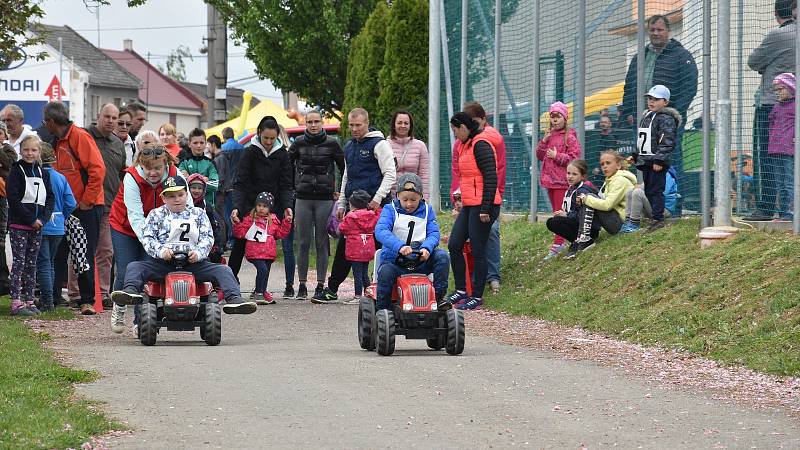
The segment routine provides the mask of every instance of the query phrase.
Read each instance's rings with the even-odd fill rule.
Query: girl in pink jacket
[[[270,268],[276,257],[277,252],[276,239],[282,239],[287,237],[291,230],[292,217],[288,215],[280,222],[276,215],[271,212],[274,206],[274,197],[269,192],[261,192],[257,197],[252,211],[239,222],[234,225],[234,237],[246,240],[245,249],[245,257],[256,268],[257,272],[253,297],[257,304],[272,304],[276,303],[267,289]]]
[[[339,227],[340,234],[345,237],[345,257],[352,265],[355,288],[355,298],[345,304],[359,304],[364,289],[370,285],[368,270],[369,263],[373,258],[376,250],[374,238],[374,231],[381,212],[368,209],[368,205],[372,198],[365,190],[355,190],[349,200],[350,210],[343,220]]]
[[[570,162],[580,157],[580,145],[575,131],[567,126],[568,114],[568,107],[563,102],[555,102],[549,107],[550,121],[550,129],[538,144],[536,150],[537,159],[542,162],[540,174],[541,185],[547,190],[553,211],[560,209],[561,203],[568,188],[566,169]],[[554,240],[550,251],[558,253],[565,244],[564,238],[554,234]]]

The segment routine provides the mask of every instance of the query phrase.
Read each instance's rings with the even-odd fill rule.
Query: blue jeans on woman
[[[42,235],[42,241],[37,260],[37,281],[39,285],[40,293],[40,301],[42,305],[52,306],[55,297],[54,292],[54,281],[55,275],[54,262],[60,243],[64,236],[62,235]],[[61,286],[58,286],[58,293],[60,297]]]
[[[112,228],[111,231],[112,244],[115,252],[115,275],[113,290],[121,290],[124,285],[124,280],[128,264],[135,261],[142,261],[146,259],[147,255],[140,241],[136,238],[120,232]],[[134,306],[134,324],[139,324],[139,305]]]

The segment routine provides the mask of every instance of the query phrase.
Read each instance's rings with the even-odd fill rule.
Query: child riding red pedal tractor
[[[199,326],[201,338],[209,345],[214,346],[221,342],[221,322],[222,308],[213,292],[213,285],[208,282],[196,282],[193,273],[182,271],[188,262],[188,254],[175,252],[173,259],[176,270],[166,274],[164,281],[148,281],[144,287],[143,300],[141,307],[141,315],[138,332],[140,341],[143,345],[151,346],[155,344],[160,327],[172,331],[192,331]]]

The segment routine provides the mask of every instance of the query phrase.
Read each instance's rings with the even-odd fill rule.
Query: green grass
[[[487,298],[487,306],[492,309],[527,315],[583,328],[635,342],[685,350],[728,364],[740,364],[762,372],[783,375],[800,375],[800,263],[800,239],[786,234],[742,231],[731,241],[701,250],[697,236],[699,220],[683,220],[651,235],[637,234],[602,239],[595,247],[572,260],[559,259],[546,263],[542,261],[553,238],[543,225],[532,226],[523,220],[503,224],[501,271],[504,280],[501,295]]]
[[[78,448],[92,436],[102,434],[112,429],[121,429],[120,425],[111,422],[98,412],[90,402],[74,399],[74,384],[92,381],[96,377],[92,372],[67,368],[55,361],[50,351],[44,349],[41,344],[47,339],[46,335],[33,333],[22,321],[9,316],[9,302],[6,296],[0,299],[0,449],[64,448]],[[73,313],[65,309],[41,315],[42,319],[61,319],[73,317]]]

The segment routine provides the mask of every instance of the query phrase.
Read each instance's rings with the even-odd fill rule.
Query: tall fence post
[[[500,131],[500,76],[501,58],[500,54],[501,50],[501,24],[502,0],[495,0],[495,13],[494,60],[493,71],[494,75],[492,91],[494,120],[492,125]]]
[[[453,95],[452,82],[450,70],[449,48],[446,30],[446,20],[444,12],[444,0],[440,0],[439,5],[441,49],[442,53],[445,79],[445,83],[446,101],[448,118],[454,114]],[[455,137],[452,131],[448,126],[449,132],[448,131],[450,148],[453,149]]]
[[[468,80],[467,67],[468,45],[468,16],[469,0],[462,0],[461,3],[461,44],[460,77],[460,94],[459,99],[460,103],[458,109],[461,110],[463,105],[467,100],[467,84]]]
[[[432,1],[429,6],[429,66],[428,89],[428,146],[431,160],[429,194],[428,199],[436,211],[441,211],[440,178],[439,174],[440,160],[440,79],[441,45],[439,31],[439,1]]]
[[[800,102],[795,102],[795,135],[794,146],[795,150],[794,165],[794,179],[793,202],[793,224],[792,228],[795,235],[800,234],[800,137]],[[800,27],[796,27],[796,34],[795,51],[796,65],[800,65]],[[797,66],[795,73],[797,73]]]
[[[711,146],[710,142],[711,132],[711,22],[711,0],[703,0],[703,60],[702,87],[703,91],[702,98],[702,161],[701,184],[701,226],[705,228],[710,226],[710,210],[711,206],[710,195],[710,162]]]
[[[737,109],[738,113],[737,124],[735,128],[736,134],[736,143],[737,147],[736,152],[736,211],[739,216],[743,212],[742,203],[743,197],[742,193],[743,185],[742,174],[745,166],[744,161],[743,133],[744,129],[741,118],[744,110],[744,58],[743,54],[744,50],[743,38],[744,32],[744,0],[738,0],[737,5],[737,39],[736,43],[737,59],[737,70],[739,75],[737,77]]]
[[[637,127],[639,119],[641,118],[645,107],[644,96],[648,88],[644,86],[645,54],[646,50],[645,37],[645,29],[646,25],[645,18],[645,0],[638,0],[637,7],[637,55],[636,78],[637,83],[636,96],[636,115],[632,126]]]
[[[539,110],[540,104],[540,52],[539,48],[540,18],[540,0],[533,0],[532,12],[533,16],[533,37],[532,48],[533,70],[533,92],[531,106],[531,128],[530,175],[531,179],[530,184],[530,204],[529,223],[536,223],[538,219],[538,161],[535,153],[535,149],[538,144],[540,124]]]
[[[716,205],[714,209],[714,226],[728,226],[732,225],[731,218],[730,191],[731,184],[730,173],[731,127],[730,72],[730,37],[731,23],[730,0],[719,0],[717,12],[718,27],[717,66],[717,103],[716,154],[715,189],[714,189]]]
[[[578,39],[577,72],[577,82],[576,97],[574,113],[576,119],[575,126],[578,140],[580,144],[581,158],[584,157],[586,148],[585,135],[585,108],[586,86],[586,17],[587,11],[586,4],[586,0],[579,0],[578,27],[579,34]]]

